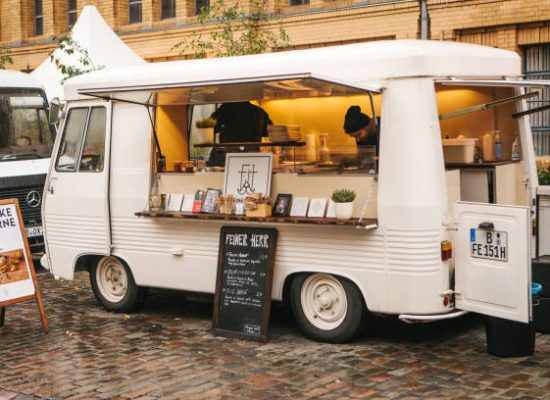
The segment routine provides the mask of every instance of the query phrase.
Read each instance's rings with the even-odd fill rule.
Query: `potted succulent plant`
[[[213,143],[214,139],[214,128],[216,124],[216,120],[211,117],[206,117],[196,121],[195,125],[197,129],[196,134],[196,138],[198,143]]]
[[[353,210],[353,202],[356,196],[355,191],[347,189],[338,189],[333,192],[331,197],[335,203],[335,214],[337,219],[343,220],[347,220],[351,218]]]

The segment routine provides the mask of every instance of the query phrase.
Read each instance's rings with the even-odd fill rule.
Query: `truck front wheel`
[[[303,332],[313,340],[332,343],[343,343],[352,340],[359,332],[366,318],[366,314],[361,293],[353,283],[346,279],[328,274],[313,273],[315,274],[300,274],[293,279],[291,286],[291,306],[295,317]]]
[[[90,279],[92,288],[95,296],[106,310],[116,312],[128,312],[132,311],[142,304],[146,296],[147,288],[140,288],[136,284],[129,268],[122,260],[111,256],[101,257],[98,262],[93,265],[90,271]]]

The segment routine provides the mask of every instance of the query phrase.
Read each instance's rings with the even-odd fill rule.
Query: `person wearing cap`
[[[348,108],[345,116],[344,127],[345,132],[356,140],[358,151],[358,164],[360,169],[376,170],[376,163],[378,159],[379,151],[379,138],[378,133],[379,129],[379,125],[375,124],[374,119],[361,112],[360,106],[352,106]],[[374,155],[371,146],[375,146]]]
[[[379,138],[378,137],[378,130],[374,122],[369,116],[361,112],[361,108],[358,106],[352,106],[348,108],[345,116],[344,127],[345,132],[356,140],[357,145],[372,145],[376,146],[376,151],[378,155]]]

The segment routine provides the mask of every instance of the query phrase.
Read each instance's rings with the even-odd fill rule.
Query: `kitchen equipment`
[[[442,139],[444,156],[445,163],[474,163],[475,144],[478,139],[476,138],[464,138],[460,139]]]

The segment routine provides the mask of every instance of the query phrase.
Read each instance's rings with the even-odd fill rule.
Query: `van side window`
[[[88,123],[82,154],[80,158],[79,171],[94,172],[99,172],[103,171],[104,162],[105,146],[106,120],[106,109],[103,107],[93,107],[91,111]]]
[[[89,108],[74,108],[69,110],[65,127],[56,164],[56,170],[62,172],[76,172],[76,167],[85,130]]]

